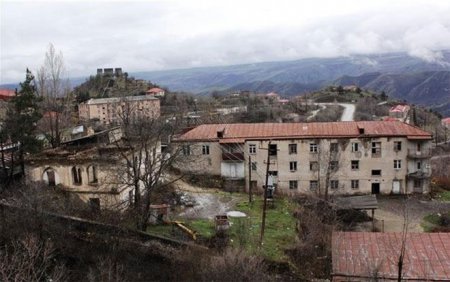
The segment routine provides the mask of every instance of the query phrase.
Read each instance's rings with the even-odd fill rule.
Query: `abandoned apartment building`
[[[116,141],[121,139],[121,128],[114,128],[65,142],[58,148],[45,150],[37,154],[31,155],[26,158],[25,170],[27,182],[42,182],[49,186],[57,186],[64,191],[75,194],[83,201],[95,208],[117,209],[128,205],[133,198],[133,189],[128,183],[125,160],[124,154],[129,154],[129,148],[121,146]]]
[[[297,193],[323,193],[324,189],[328,190],[330,195],[336,194],[394,194],[427,193],[431,172],[429,164],[433,135],[416,127],[397,121],[360,121],[354,122],[301,123],[210,124],[200,125],[172,140],[182,147],[184,158],[176,164],[179,168],[187,173],[211,175],[233,180],[240,180],[246,191],[251,184],[253,190],[261,190],[265,182],[267,160],[269,160],[268,171],[276,193],[292,194]]]
[[[82,121],[97,120],[102,124],[107,125],[113,125],[121,123],[126,119],[143,118],[156,118],[160,116],[160,101],[158,98],[148,95],[143,95],[141,96],[136,96],[116,97],[110,98],[90,99],[83,103],[79,104],[78,108],[79,110],[79,118]]]

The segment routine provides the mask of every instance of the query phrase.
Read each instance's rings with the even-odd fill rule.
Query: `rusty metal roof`
[[[354,232],[334,232],[332,238],[332,247],[333,281],[343,281],[350,278],[372,278],[376,275],[382,280],[396,280],[398,273],[397,265],[402,243],[402,233],[398,232],[386,233]],[[402,274],[404,280],[435,281],[450,281],[450,233],[407,233],[406,240],[405,256]]]
[[[350,122],[328,122],[306,123],[249,123],[227,124],[206,124],[198,126],[175,139],[175,141],[215,141],[219,140],[217,133],[219,131],[223,131],[223,137],[220,138],[221,142],[227,139],[261,140],[264,139],[288,139],[311,138],[340,138],[363,137],[406,137],[410,139],[431,139],[431,134],[418,128],[402,122],[396,121],[352,121]],[[364,129],[364,133],[360,134],[360,129]]]

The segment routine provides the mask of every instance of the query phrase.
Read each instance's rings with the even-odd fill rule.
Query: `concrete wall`
[[[409,157],[407,153],[417,149],[417,143],[421,143],[421,150],[425,153],[431,146],[431,141],[417,141],[409,140],[403,137],[384,137],[380,138],[323,139],[273,140],[272,144],[277,144],[277,156],[270,156],[269,172],[278,172],[274,178],[277,188],[276,192],[289,194],[302,193],[324,193],[327,180],[338,180],[338,185],[337,189],[328,188],[329,194],[370,194],[378,185],[380,194],[392,194],[394,183],[400,184],[400,193],[413,193],[412,180],[406,175],[416,171],[417,159]],[[249,156],[252,162],[256,162],[256,170],[252,170],[251,180],[256,182],[257,189],[262,191],[262,186],[265,182],[265,175],[267,160],[268,141],[247,141],[242,147],[245,156],[244,169],[246,188],[248,190],[249,176]],[[210,157],[197,154],[189,157],[195,158],[195,165],[182,167],[184,171],[207,174],[220,175],[220,167],[222,150],[219,142],[202,142],[195,145],[201,148],[201,144],[209,143],[212,149]],[[333,156],[338,162],[338,168],[335,172],[329,169],[330,155],[330,143],[338,143],[338,152]],[[372,142],[381,142],[381,155],[377,156],[372,154]],[[310,191],[310,181],[318,181],[320,191]],[[297,144],[297,154],[289,154],[289,144]],[[318,152],[310,153],[310,146],[313,142],[318,144]],[[319,169],[311,171],[310,162],[319,162]],[[298,189],[290,189],[288,181],[297,181]],[[290,162],[298,162],[296,171],[290,171]],[[424,170],[427,166],[429,158],[420,159]],[[423,179],[424,192],[428,191],[427,185],[430,179]],[[359,169],[352,169],[352,161],[359,161]],[[352,152],[352,143],[358,143],[358,152]],[[352,180],[358,180],[359,188],[352,188]],[[249,152],[250,145],[256,145],[256,153]],[[401,150],[397,150],[394,146],[396,141],[401,143]],[[382,175],[372,175],[373,170],[380,170]],[[394,161],[399,161],[400,167],[394,169]],[[427,172],[432,173],[428,167]]]

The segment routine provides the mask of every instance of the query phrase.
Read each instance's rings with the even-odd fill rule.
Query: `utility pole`
[[[248,183],[249,187],[249,203],[252,203],[252,187],[251,183],[252,185],[251,178],[252,180],[251,176],[252,168],[251,156],[249,156],[249,162],[248,166],[249,172],[249,179]]]
[[[270,148],[271,142],[270,140],[268,144],[267,155],[266,175],[265,178],[264,197],[263,209],[262,220],[261,228],[260,241],[260,245],[262,245],[263,241],[265,226],[266,215],[267,201],[268,181],[269,177],[270,157]]]

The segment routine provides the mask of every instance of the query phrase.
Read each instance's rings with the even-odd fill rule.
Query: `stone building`
[[[156,118],[160,116],[160,100],[157,98],[145,95],[146,96],[132,96],[95,99],[91,99],[83,103],[79,104],[79,118],[83,121],[93,120],[97,119],[103,124],[107,125],[114,124],[119,124],[123,119],[140,117],[141,118]]]
[[[323,193],[326,188],[330,194],[376,194],[425,193],[430,191],[428,187],[431,173],[429,164],[431,145],[431,134],[411,125],[396,121],[363,121],[359,122],[291,123],[223,124],[207,124],[201,125],[172,140],[182,146],[184,157],[177,165],[184,172],[220,176],[226,179],[243,179],[247,190],[250,182],[255,189],[261,189],[265,182],[267,159],[269,159],[269,175],[277,193]]]
[[[56,186],[65,191],[71,193],[78,195],[80,199],[96,208],[118,209],[128,205],[133,197],[133,187],[127,184],[128,182],[126,170],[127,166],[125,161],[124,154],[129,154],[129,149],[123,147],[116,143],[121,139],[121,131],[118,127],[114,129],[100,132],[84,137],[65,142],[59,148],[46,150],[38,154],[28,156],[26,159],[25,168],[26,179],[30,182],[42,182],[50,186]]]

